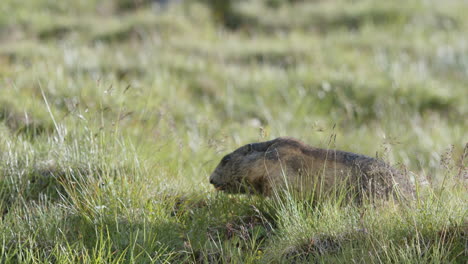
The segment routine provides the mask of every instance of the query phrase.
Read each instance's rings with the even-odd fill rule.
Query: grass
[[[146,1],[77,1],[68,3],[46,0],[15,1],[3,0],[0,14],[0,263],[278,263],[316,262],[335,263],[361,262],[392,263],[466,263],[468,259],[467,124],[468,72],[466,5],[461,1],[396,1],[385,3],[364,0],[302,1],[272,5],[264,1],[242,1],[234,6],[240,23],[233,31],[213,22],[205,5],[189,1],[163,9]],[[274,138],[280,136],[292,136],[317,147],[331,147],[380,157],[402,169],[411,170],[418,180],[428,179],[429,184],[419,186],[418,199],[407,204],[355,205],[328,199],[318,202],[299,199],[288,193],[278,199],[218,193],[209,185],[208,177],[223,155],[246,143]]]

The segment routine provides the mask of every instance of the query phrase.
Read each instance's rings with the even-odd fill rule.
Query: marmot
[[[341,187],[345,188],[347,196],[351,195],[359,200],[364,196],[387,198],[391,195],[400,194],[413,196],[413,187],[409,178],[387,164],[380,160],[363,155],[337,150],[314,148],[292,138],[278,138],[270,141],[248,144],[223,157],[221,161],[210,177],[210,182],[216,189],[231,193],[258,193],[267,196],[271,196],[278,186],[301,192],[310,192],[314,195],[324,195]]]

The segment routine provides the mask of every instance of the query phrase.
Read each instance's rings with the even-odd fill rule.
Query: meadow
[[[468,16],[468,6],[465,0],[414,0],[410,1],[330,0],[325,1],[249,0],[234,3],[235,17],[226,23],[203,1],[182,1],[165,7],[148,0],[61,1],[46,0],[1,0],[0,10],[0,263],[468,263]],[[358,205],[333,199],[318,201],[300,199],[286,194],[284,199],[273,199],[252,195],[230,195],[215,191],[208,181],[209,176],[223,156],[244,144],[272,139],[281,136],[295,137],[313,146],[339,149],[379,157],[403,171],[411,171],[417,186],[417,199],[407,203],[389,202],[383,205]]]

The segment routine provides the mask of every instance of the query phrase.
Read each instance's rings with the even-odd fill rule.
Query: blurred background
[[[468,2],[464,0],[301,0],[0,0],[0,235],[0,263],[298,263],[456,263],[467,263],[468,145]],[[358,207],[329,196],[321,204],[314,200],[296,200],[289,194],[287,202],[248,195],[227,195],[215,191],[208,181],[209,176],[224,155],[244,144],[272,139],[281,136],[290,136],[316,147],[341,149],[380,158],[403,170],[411,170],[415,179],[432,188],[418,188],[418,200],[410,204]]]
[[[54,137],[69,138],[76,134],[98,134],[104,131],[114,132],[131,143],[140,155],[151,164],[159,163],[159,171],[169,170],[174,179],[183,178],[209,188],[205,180],[222,155],[246,143],[290,135],[316,147],[332,147],[379,157],[434,178],[445,156],[460,157],[467,141],[468,69],[467,2],[460,0],[435,1],[427,0],[399,1],[339,0],[246,0],[240,1],[196,0],[79,0],[75,1],[31,0],[27,1],[3,0],[0,9],[0,123],[4,141],[20,138],[29,144],[47,149],[45,142]]]

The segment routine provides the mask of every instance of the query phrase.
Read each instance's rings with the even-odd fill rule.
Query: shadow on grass
[[[417,260],[427,263],[437,262],[464,263],[468,260],[468,254],[467,250],[468,240],[468,220],[461,224],[450,224],[440,229],[428,230],[393,230],[384,236],[388,237],[382,240],[381,234],[376,234],[366,229],[357,229],[341,233],[331,234],[324,234],[318,233],[294,245],[288,247],[283,250],[280,258],[285,262],[304,263],[329,262],[335,260],[353,259],[368,262],[382,262],[398,263],[410,260],[416,261]]]
[[[126,262],[145,262],[156,259],[170,259],[174,262],[183,263],[215,263],[232,260],[243,261],[254,255],[265,247],[265,243],[273,234],[273,225],[267,218],[269,213],[261,201],[252,202],[245,199],[232,199],[228,197],[188,198],[173,196],[165,196],[148,203],[145,208],[119,208],[105,207],[93,208],[91,213],[82,211],[66,210],[59,205],[46,211],[41,207],[29,211],[29,220],[18,226],[20,232],[7,233],[3,255],[15,258],[30,254],[38,256],[42,259],[56,258],[54,247],[59,246],[70,249],[70,254],[99,255],[101,251],[105,252],[104,258],[113,261],[118,258]],[[6,221],[14,221],[15,215],[10,215]]]

